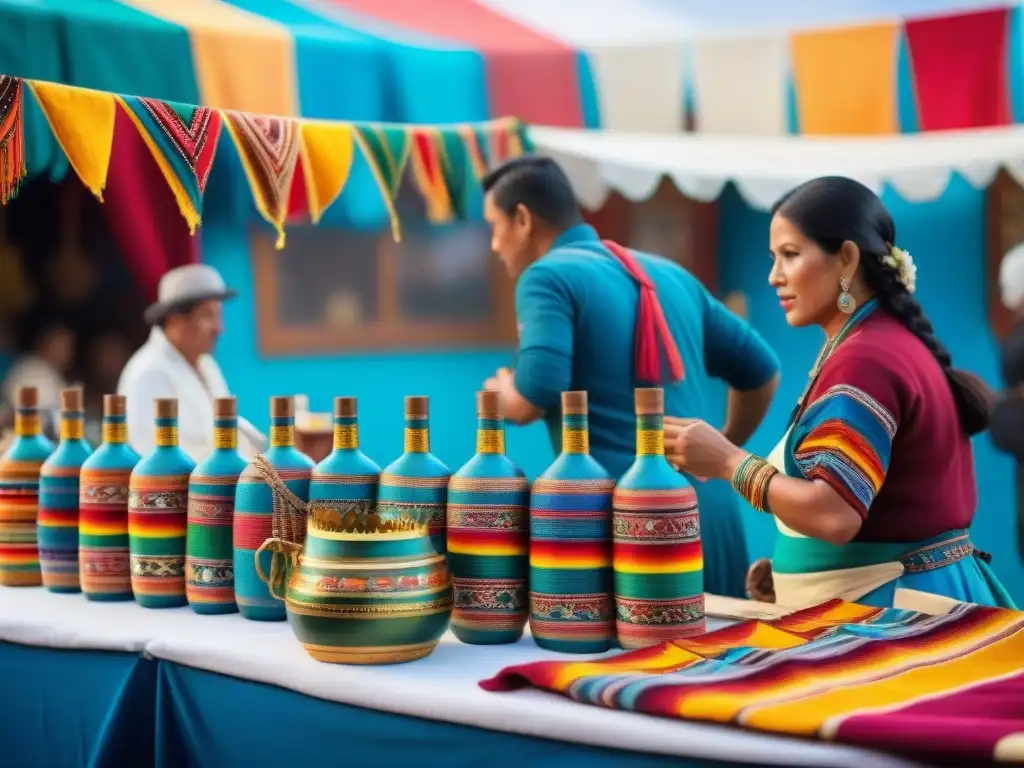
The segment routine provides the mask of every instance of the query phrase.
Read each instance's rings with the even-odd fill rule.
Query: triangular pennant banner
[[[215,153],[221,126],[221,114],[209,108],[124,95],[116,97],[140,133],[176,198],[179,208],[193,233],[200,222],[202,199]]]
[[[426,204],[427,219],[435,224],[450,221],[453,215],[453,208],[446,181],[443,165],[443,149],[440,138],[440,131],[434,128],[420,127],[411,129],[411,161],[414,181]]]
[[[113,94],[54,83],[30,81],[29,85],[70,165],[87,188],[102,202],[110,163],[115,121],[115,102]]]
[[[22,83],[21,79],[0,74],[0,204],[5,204],[17,194],[19,187],[27,172],[24,138]]]
[[[284,248],[284,226],[288,213],[288,203],[300,150],[301,136],[298,122],[290,118],[266,116],[225,110],[223,116],[238,152],[259,212],[275,229],[278,235],[276,248]]]
[[[325,122],[312,122],[302,121],[301,128],[302,170],[304,177],[311,221],[315,224],[319,222],[323,214],[341,194],[349,177],[354,157],[353,127],[348,124]]]
[[[442,131],[440,135],[441,165],[445,183],[452,208],[453,215],[460,220],[464,219],[466,215],[468,192],[468,169],[469,159],[466,145],[458,134],[448,131]]]
[[[456,128],[456,132],[464,144],[466,154],[476,180],[481,181],[490,169],[488,153],[488,145],[485,132],[473,126],[461,125]]]
[[[383,197],[391,219],[393,235],[396,241],[400,241],[400,228],[395,203],[410,153],[410,133],[405,127],[372,125],[363,126],[353,125],[353,135],[361,150],[365,156]]]

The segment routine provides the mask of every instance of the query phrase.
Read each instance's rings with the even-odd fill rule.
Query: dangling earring
[[[844,314],[849,315],[855,311],[856,307],[856,302],[854,298],[849,292],[851,281],[848,277],[841,277],[840,282],[841,292],[838,297],[837,304],[838,309]]]

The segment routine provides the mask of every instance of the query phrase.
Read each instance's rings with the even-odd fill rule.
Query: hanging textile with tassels
[[[25,151],[22,100],[22,80],[4,75],[0,75],[0,204],[5,204],[17,194],[19,187],[27,172]]]
[[[255,554],[255,565],[258,576],[266,584],[271,595],[277,599],[284,601],[288,575],[292,569],[297,567],[299,555],[306,537],[308,505],[291,491],[262,453],[254,459],[254,467],[271,491],[273,500],[272,523],[272,537],[264,542]],[[271,556],[270,574],[264,573],[260,563],[260,556],[266,550]]]

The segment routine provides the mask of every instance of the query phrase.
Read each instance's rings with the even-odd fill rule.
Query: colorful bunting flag
[[[239,154],[258,212],[278,230],[277,248],[283,247],[285,223],[308,215],[314,225],[342,192],[350,175],[357,143],[367,161],[387,207],[395,240],[401,239],[396,203],[406,167],[412,157],[415,185],[427,203],[428,217],[437,223],[466,217],[470,172],[478,181],[490,168],[524,151],[526,144],[525,130],[519,120],[507,119],[481,124],[443,127],[364,124],[261,115],[150,99],[0,75],[0,204],[13,197],[26,173],[22,102],[23,84],[32,91],[69,163],[86,187],[102,201],[112,160],[113,144],[130,123],[154,160],[192,234],[201,221],[202,202],[223,121]]]
[[[278,235],[276,246],[280,250],[285,244],[284,225],[288,215],[288,203],[300,150],[301,134],[298,122],[294,119],[250,114],[242,112],[224,111],[223,116],[229,133],[237,149],[259,213],[274,227]]]
[[[87,189],[102,202],[110,165],[115,123],[115,100],[112,94],[88,89],[37,81],[28,81],[29,86],[70,164]]]
[[[131,96],[116,96],[118,100],[135,125],[165,177],[192,232],[200,224],[202,199],[215,153],[221,125],[221,114],[209,108]]]
[[[391,220],[393,235],[396,241],[400,241],[400,227],[395,203],[410,154],[411,142],[411,130],[398,126],[371,125],[354,125],[353,137],[365,156],[382,195]]]
[[[0,204],[5,204],[16,195],[21,183],[27,172],[24,137],[22,102],[22,80],[5,75],[0,75]]]
[[[324,212],[342,192],[349,177],[354,157],[354,144],[353,129],[350,124],[321,121],[301,121],[301,142],[302,166],[311,221],[315,224],[319,222]]]

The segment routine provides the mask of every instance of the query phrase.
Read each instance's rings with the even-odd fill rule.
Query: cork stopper
[[[235,397],[222,397],[214,399],[214,414],[215,418],[229,419],[237,417],[237,402]]]
[[[61,406],[61,411],[78,412],[83,411],[84,405],[84,394],[81,387],[70,388],[62,389],[60,394]]]
[[[405,399],[405,417],[408,419],[424,419],[429,417],[429,397],[425,396],[407,396]]]
[[[353,418],[357,416],[357,398],[353,397],[336,397],[334,400],[334,414],[336,418]]]
[[[114,394],[104,395],[103,404],[103,411],[105,416],[121,416],[126,415],[126,399],[124,395]]]
[[[477,412],[478,418],[497,420],[502,418],[502,407],[501,396],[498,391],[481,391],[477,393]]]
[[[271,418],[293,418],[295,411],[293,397],[275,396],[270,398],[270,414]]]
[[[655,415],[662,414],[664,410],[664,392],[662,388],[637,388],[635,391],[635,406],[637,415]]]
[[[18,389],[17,400],[17,407],[28,409],[38,407],[38,389],[34,386],[23,386]]]
[[[562,407],[563,415],[587,415],[588,409],[587,391],[569,391],[562,393]]]
[[[176,419],[178,415],[178,402],[176,398],[154,398],[154,416],[159,419]]]

